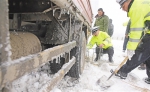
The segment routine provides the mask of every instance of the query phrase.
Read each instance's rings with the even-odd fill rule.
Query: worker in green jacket
[[[97,27],[94,27],[91,29],[93,37],[91,39],[88,45],[87,44],[87,48],[91,48],[96,44],[97,45],[96,50],[96,56],[95,61],[99,60],[98,59],[100,49],[103,49],[103,53],[107,53],[109,58],[109,62],[113,63],[113,56],[114,52],[113,45],[112,45],[110,36],[105,32],[99,30],[99,26],[95,26]]]
[[[150,0],[116,0],[120,5],[122,9],[123,10],[127,12],[128,16],[129,17],[130,17],[131,22],[130,27],[129,40],[127,46],[127,55],[129,59],[127,60],[126,65],[125,63],[117,73],[116,76],[118,76],[122,79],[125,79],[130,72],[141,64],[144,63],[146,64],[146,73],[148,77],[146,79],[145,77],[145,82],[149,84],[150,84]]]
[[[95,16],[96,20],[94,26],[99,26],[100,27],[99,30],[104,32],[108,33],[108,30],[109,20],[108,16],[105,15],[103,9],[101,8],[98,9],[98,14]]]

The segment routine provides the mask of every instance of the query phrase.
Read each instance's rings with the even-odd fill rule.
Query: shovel
[[[101,78],[97,80],[96,84],[101,86],[103,89],[107,89],[108,88],[112,85],[113,85],[113,81],[110,80],[111,77],[118,72],[118,71],[128,59],[128,57],[127,55],[117,68],[113,71],[111,71],[112,73],[107,79],[106,76],[102,76]],[[148,30],[148,28],[147,26],[144,30],[144,34],[141,38],[140,41],[139,41],[137,46],[139,46],[143,38]]]
[[[118,71],[123,65],[127,60],[129,58],[126,56],[125,58],[120,64],[112,73],[108,78],[105,76],[105,75],[101,77],[101,78],[97,80],[96,84],[101,86],[103,89],[107,89],[108,88],[112,85],[113,85],[113,81],[110,80],[111,77],[118,72]]]

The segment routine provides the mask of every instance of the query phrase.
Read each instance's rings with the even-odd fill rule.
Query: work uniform
[[[108,53],[110,63],[111,62],[113,62],[112,58],[114,53],[114,50],[112,45],[110,36],[105,32],[99,31],[99,34],[97,36],[93,36],[90,41],[88,45],[87,44],[87,48],[92,48],[95,44],[99,47],[96,48],[96,58],[98,58],[100,49],[99,45],[101,44],[105,44],[104,45],[102,48],[104,52],[104,53]]]
[[[144,63],[145,61],[146,66],[147,74],[150,79],[150,27],[148,30],[146,33],[146,34],[143,38],[140,44],[138,45],[139,42],[141,38],[143,33],[144,33],[145,23],[146,21],[150,21],[150,0],[132,0],[129,6],[128,16],[130,17],[131,21],[130,29],[129,40],[127,45],[127,49],[131,50],[135,50],[135,54],[132,56],[131,60],[127,60],[126,64],[124,64],[121,68],[118,73],[123,74],[121,75],[126,75],[123,77],[126,77],[129,72],[130,72],[142,63]]]
[[[98,15],[95,17],[96,19],[94,26],[99,26],[99,30],[104,32],[108,33],[108,26],[109,20],[108,16],[105,15],[99,16]]]

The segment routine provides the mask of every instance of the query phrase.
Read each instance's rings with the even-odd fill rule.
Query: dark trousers
[[[103,49],[99,47],[96,47],[96,57],[100,56],[99,55],[99,53],[108,54],[109,60],[110,61],[112,61],[113,53],[114,55],[114,50],[112,46],[110,47],[106,48],[108,49]],[[103,50],[100,50],[101,49]],[[103,52],[100,52],[101,51]]]
[[[146,34],[143,38],[141,43],[137,48],[135,51],[135,53],[131,59],[132,60],[127,60],[126,64],[123,65],[119,71],[123,72],[124,73],[129,73],[130,72],[138,66],[143,63],[147,64],[146,65],[146,72],[149,78],[150,78],[150,34]]]
[[[126,50],[127,43],[129,39],[129,37],[125,37],[124,40],[123,46],[123,50]]]

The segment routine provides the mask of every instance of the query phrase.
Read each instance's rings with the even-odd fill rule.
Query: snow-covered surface
[[[139,88],[138,88],[127,83],[131,83],[140,87],[149,89],[150,91],[150,85],[145,83],[143,80],[143,78],[147,77],[146,72],[145,70],[140,70],[136,69],[131,72],[126,80],[122,80],[117,78],[114,76],[110,79],[113,83],[113,84],[109,89],[105,90],[104,90],[100,87],[101,86],[96,84],[96,81],[103,76],[109,77],[111,75],[110,71],[111,69],[115,69],[122,61],[125,57],[126,53],[122,53],[122,47],[123,41],[121,40],[113,40],[114,47],[114,51],[115,51],[113,59],[114,59],[114,64],[109,64],[108,62],[108,58],[107,54],[103,55],[100,61],[96,62],[96,63],[93,61],[95,57],[95,53],[92,53],[96,50],[94,48],[89,50],[89,54],[88,52],[87,55],[90,58],[86,58],[86,61],[85,68],[82,75],[81,74],[80,79],[72,78],[68,76],[65,76],[59,84],[51,91],[46,91],[49,92],[141,92],[143,91]],[[55,76],[50,74],[51,72],[49,69],[50,66],[49,63],[34,72],[31,73],[26,75],[10,84],[8,87],[11,88],[11,92],[39,92],[39,91],[44,84],[51,80],[52,76],[53,77]]]
[[[89,52],[90,61],[87,61],[86,64],[85,68],[82,75],[81,75],[80,79],[74,79],[67,76],[65,77],[57,87],[55,87],[53,91],[50,92],[143,92],[141,91],[146,92],[142,90],[141,89],[131,85],[132,84],[127,84],[129,83],[133,83],[133,84],[143,88],[146,88],[150,90],[150,85],[145,83],[143,80],[143,78],[147,77],[146,72],[145,70],[138,70],[137,68],[135,69],[129,74],[127,79],[126,80],[122,80],[114,76],[109,80],[112,80],[114,83],[110,88],[104,91],[99,85],[96,85],[96,81],[104,75],[108,77],[111,75],[110,70],[110,69],[114,69],[118,66],[117,65],[121,63],[125,57],[126,53],[123,53],[122,51],[122,47],[123,41],[121,40],[113,40],[114,47],[114,51],[115,51],[113,59],[114,59],[114,65],[110,65],[108,62],[107,64],[108,56],[106,55],[103,56],[101,61],[97,61],[100,62],[105,62],[103,63],[93,63],[93,61],[91,59],[93,55],[93,50],[92,48]],[[126,83],[127,81],[128,83]]]
[[[13,82],[11,83],[13,84],[8,84],[8,86],[7,86],[10,90],[10,92],[38,92],[44,84],[48,81],[50,81],[53,76],[54,75],[50,75],[51,72],[49,68],[50,66],[48,62],[47,64],[43,65],[45,66],[38,69],[38,70],[36,69],[32,72],[28,74],[27,74]]]

